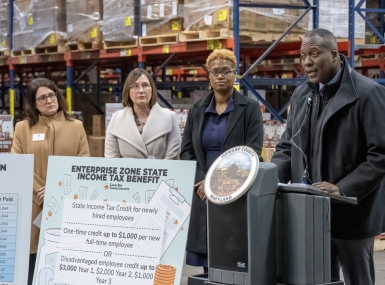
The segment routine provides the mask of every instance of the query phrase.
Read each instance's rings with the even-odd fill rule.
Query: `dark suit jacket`
[[[263,143],[263,123],[261,110],[258,102],[242,95],[234,89],[233,95],[234,105],[234,109],[229,115],[225,137],[222,147],[223,152],[233,147],[243,145],[251,147],[260,156]],[[186,124],[182,141],[181,160],[197,160],[197,166],[195,183],[205,180],[205,176],[208,169],[204,152],[201,142],[202,134],[207,118],[205,111],[209,104],[212,98],[214,93],[212,92],[199,101],[190,108]],[[190,222],[187,246],[187,251],[198,253],[207,253],[207,234],[206,230],[207,222],[206,205],[195,192],[193,198]]]
[[[358,205],[354,206],[332,203],[331,231],[334,238],[345,239],[362,239],[372,237],[385,231],[385,186],[383,182],[385,174],[385,88],[366,77],[351,69],[345,57],[341,55],[341,59],[344,63],[342,78],[339,88],[331,101],[327,104],[320,117],[320,123],[317,127],[318,151],[313,151],[314,166],[311,175],[315,182],[326,181],[336,185],[344,195],[358,198]],[[301,183],[304,169],[304,163],[301,153],[291,145],[290,139],[299,129],[304,119],[307,106],[308,99],[318,95],[318,90],[316,94],[310,84],[305,83],[294,91],[291,101],[291,108],[286,129],[272,159],[273,163],[277,164],[280,182],[286,183],[290,180],[295,183]],[[312,127],[308,120],[299,137],[295,141],[309,156],[309,133]]]

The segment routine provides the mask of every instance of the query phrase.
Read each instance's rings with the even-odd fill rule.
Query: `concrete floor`
[[[376,251],[375,250],[374,255],[376,274],[376,285],[385,285],[385,250],[380,250],[382,251]],[[193,275],[203,273],[203,269],[185,265],[183,269],[181,283],[181,285],[187,285],[187,277]]]

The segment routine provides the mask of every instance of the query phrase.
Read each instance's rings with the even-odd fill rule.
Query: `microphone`
[[[306,110],[304,119],[299,129],[295,135],[294,134],[290,140],[291,144],[300,152],[305,162],[305,168],[302,179],[302,184],[308,184],[309,179],[308,164],[308,160],[306,155],[300,147],[294,142],[294,138],[298,136],[301,132],[308,118],[312,104],[312,98],[309,97],[307,100],[307,108]]]

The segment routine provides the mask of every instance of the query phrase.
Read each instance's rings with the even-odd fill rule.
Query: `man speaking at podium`
[[[271,161],[278,166],[279,180],[283,183],[303,183],[312,184],[331,194],[357,197],[358,204],[354,206],[342,204],[332,203],[331,225],[332,247],[331,257],[332,271],[332,281],[340,280],[339,270],[342,266],[345,283],[349,285],[375,285],[373,254],[374,237],[385,231],[385,186],[383,182],[385,173],[385,88],[368,78],[351,69],[345,56],[339,54],[335,36],[326,29],[314,29],[305,35],[300,50],[302,65],[308,80],[294,91],[291,101],[290,113],[288,117],[286,129]]]

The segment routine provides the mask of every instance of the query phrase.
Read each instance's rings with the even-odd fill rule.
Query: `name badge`
[[[32,142],[33,141],[44,141],[45,135],[46,134],[33,134]]]

